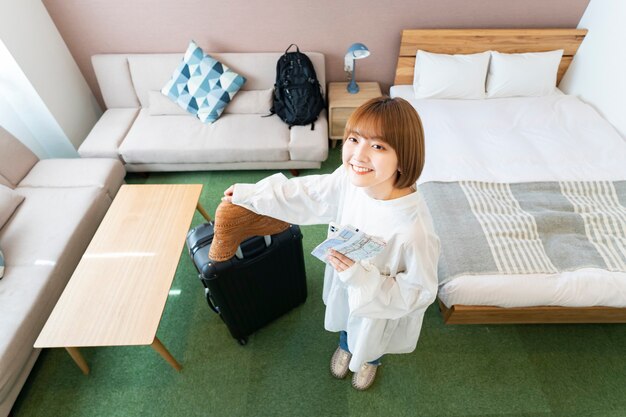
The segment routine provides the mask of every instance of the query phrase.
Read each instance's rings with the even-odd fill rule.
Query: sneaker
[[[369,388],[373,384],[377,371],[378,365],[373,365],[368,363],[364,363],[361,367],[359,371],[353,375],[352,381],[352,385],[355,389],[363,391]]]
[[[330,367],[331,374],[336,378],[340,379],[344,379],[348,373],[349,367],[349,363],[353,354],[344,350],[339,347],[338,346],[336,350],[332,355]]]

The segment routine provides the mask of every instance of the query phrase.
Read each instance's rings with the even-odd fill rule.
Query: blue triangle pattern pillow
[[[173,73],[171,78],[160,91],[175,102],[182,108],[195,115],[204,123],[212,123],[218,119],[226,106],[247,80],[246,78],[234,72],[228,67],[205,53],[195,42],[191,41],[184,56],[182,61]]]
[[[0,251],[0,279],[2,278],[4,274],[5,264],[4,256],[1,250]]]

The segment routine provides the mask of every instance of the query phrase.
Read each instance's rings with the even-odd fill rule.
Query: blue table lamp
[[[349,47],[347,52],[345,56],[345,64],[346,70],[351,74],[350,78],[350,82],[347,87],[347,91],[351,94],[355,94],[359,92],[359,88],[355,80],[355,68],[356,60],[368,57],[370,53],[369,49],[365,45],[361,43],[354,43]]]

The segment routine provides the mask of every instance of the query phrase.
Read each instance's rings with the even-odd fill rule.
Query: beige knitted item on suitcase
[[[243,207],[224,201],[222,201],[218,207],[215,214],[214,227],[214,236],[209,253],[209,259],[215,261],[224,261],[233,257],[242,241],[253,236],[261,236],[277,234],[289,228],[289,223],[275,219],[270,217],[257,214]]]

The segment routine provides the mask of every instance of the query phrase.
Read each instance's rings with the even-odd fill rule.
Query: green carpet
[[[248,345],[242,347],[231,337],[222,321],[208,308],[195,270],[187,254],[183,252],[173,285],[174,290],[168,300],[158,333],[160,339],[183,365],[182,372],[176,372],[150,347],[123,347],[81,349],[91,368],[91,374],[84,377],[64,349],[48,349],[41,354],[13,409],[13,417],[45,416],[430,416],[626,416],[626,325],[567,325],[445,326],[435,304],[428,309],[417,350],[411,354],[387,356],[373,387],[367,392],[358,392],[351,388],[349,380],[335,380],[329,373],[329,360],[337,342],[337,336],[323,329],[324,306],[321,300],[323,264],[308,254],[325,236],[325,226],[303,227],[309,296],[306,303],[250,337]],[[224,189],[236,182],[255,182],[271,173],[265,170],[235,172],[161,173],[147,176],[128,175],[127,183],[205,183],[200,202],[212,214]],[[335,149],[321,170],[303,170],[301,175],[330,172],[340,163],[339,151]],[[201,224],[202,218],[196,213],[193,224]]]

